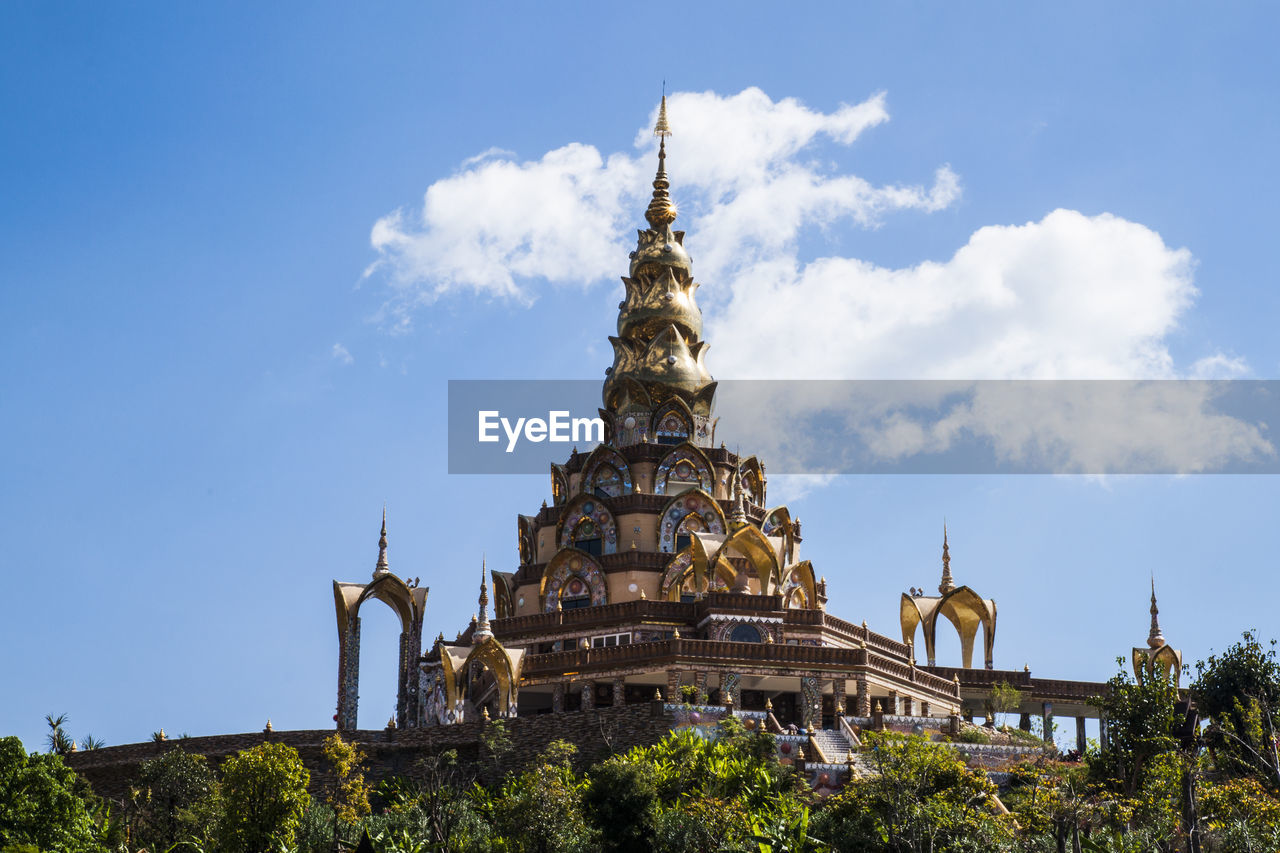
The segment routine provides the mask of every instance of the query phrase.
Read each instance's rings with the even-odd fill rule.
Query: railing
[[[533,614],[492,620],[493,631],[502,638],[532,633],[542,633],[564,628],[576,629],[589,627],[599,624],[615,624],[622,620],[658,620],[692,625],[696,618],[696,604],[661,600],[642,599],[575,609]]]
[[[1093,697],[1109,695],[1110,687],[1109,683],[1037,678],[1033,677],[1026,670],[992,670],[934,666],[925,668],[930,673],[949,680],[958,675],[961,687],[969,689],[988,689],[1000,683],[1005,683],[1025,694],[1030,694],[1029,698],[1047,701],[1073,701],[1086,702]]]
[[[661,664],[676,660],[692,664],[724,662],[738,664],[784,665],[793,668],[843,668],[864,667],[950,698],[959,696],[954,684],[910,666],[872,653],[865,649],[754,643],[675,638],[666,640],[620,646],[571,650],[526,656],[522,668],[523,677],[549,676],[560,673],[579,672],[585,669],[611,669],[636,663]]]

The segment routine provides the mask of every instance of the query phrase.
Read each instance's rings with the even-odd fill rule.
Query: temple
[[[692,262],[669,190],[666,141],[671,132],[664,97],[654,131],[660,141],[652,194],[628,269],[602,395],[603,444],[550,467],[550,502],[516,520],[517,564],[481,573],[478,615],[450,641],[441,632],[424,655],[421,631],[427,591],[392,574],[387,561],[385,515],[374,574],[369,584],[334,583],[340,645],[337,723],[340,730],[355,730],[358,698],[359,607],[373,597],[393,607],[401,621],[399,693],[393,725],[402,728],[445,726],[496,718],[526,717],[664,700],[722,707],[732,713],[764,715],[777,730],[848,730],[847,719],[868,720],[875,714],[922,720],[973,718],[996,683],[1014,685],[1023,699],[1017,712],[1025,729],[1033,715],[1043,715],[1046,734],[1055,710],[1075,717],[1082,746],[1085,718],[1098,716],[1088,703],[1106,684],[1032,678],[1029,669],[995,670],[996,602],[954,581],[945,526],[937,596],[914,588],[900,597],[901,641],[827,612],[827,581],[802,554],[801,524],[785,506],[770,506],[764,463],[716,444],[715,381],[708,370]],[[1132,651],[1137,675],[1175,677],[1182,662],[1159,633],[1153,588],[1149,647]],[[939,621],[950,622],[960,638],[960,667],[939,666],[936,656]],[[979,628],[983,637],[981,668],[972,666]],[[925,663],[916,662],[916,634],[923,636]]]

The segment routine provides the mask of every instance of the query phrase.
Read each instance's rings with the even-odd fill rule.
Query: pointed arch
[[[495,617],[499,619],[510,618],[516,614],[513,605],[513,594],[515,586],[514,573],[500,572],[491,570],[492,583],[494,591],[494,597]]]
[[[678,550],[677,546],[679,538],[685,530],[690,537],[699,530],[685,522],[691,514],[696,514],[703,525],[702,532],[724,535],[728,527],[723,512],[716,501],[707,492],[700,489],[694,489],[676,496],[669,501],[664,509],[659,521],[659,552],[672,553]]]
[[[811,561],[805,560],[786,567],[783,572],[783,582],[780,590],[784,608],[805,609],[821,609],[817,593],[816,582]]]
[[[759,529],[749,524],[745,524],[730,533],[711,560],[711,565],[715,565],[731,551],[745,557],[759,579],[761,594],[772,594],[777,591],[781,583],[781,569],[775,547]]]
[[[550,469],[551,473],[551,486],[553,506],[561,506],[569,500],[569,476],[564,466],[556,463],[551,463]]]
[[[560,547],[577,547],[587,552],[599,555],[617,553],[617,525],[613,515],[605,501],[593,495],[581,494],[566,505],[558,525],[557,538]]]
[[[655,472],[654,479],[654,494],[670,494],[692,486],[710,495],[714,489],[714,468],[706,455],[702,450],[691,443],[685,442],[676,447],[664,457]]]
[[[661,599],[675,601],[681,600],[685,585],[691,582],[694,589],[700,592],[718,589],[731,589],[736,579],[734,571],[730,565],[724,562],[717,564],[715,572],[711,576],[713,581],[704,588],[701,577],[694,572],[692,549],[687,549],[675,555],[668,564],[661,583]]]
[[[493,637],[489,637],[472,647],[464,662],[463,671],[466,680],[465,691],[467,701],[475,702],[478,698],[474,692],[475,685],[470,680],[470,671],[473,663],[478,663],[492,673],[497,686],[499,716],[515,716],[517,706],[520,666],[523,654],[522,650],[509,651]]]
[[[739,462],[739,470],[742,486],[746,492],[747,501],[751,504],[757,506],[765,505],[767,483],[764,472],[764,465],[753,455]]]
[[[518,515],[517,520],[518,552],[521,565],[528,565],[536,561],[536,521],[532,516]]]
[[[962,667],[972,669],[973,648],[978,628],[982,626],[984,634],[984,664],[991,665],[996,617],[995,601],[981,599],[969,586],[960,586],[942,596],[934,612],[930,614],[929,625],[936,639],[936,623],[939,616],[947,618],[957,630],[961,641]]]
[[[633,493],[634,489],[629,465],[622,455],[608,445],[600,444],[590,454],[583,468],[581,493],[603,498],[611,498]]]
[[[654,410],[652,422],[654,439],[657,443],[665,445],[680,445],[691,440],[694,434],[694,416],[688,405],[680,397],[672,397]]]
[[[553,612],[564,600],[584,600],[592,606],[602,605],[608,603],[607,585],[602,568],[590,554],[574,548],[562,548],[546,566],[540,586],[540,595],[544,611]]]
[[[926,659],[930,666],[935,664],[935,643],[936,637],[934,616],[940,599],[936,597],[914,597],[903,592],[900,605],[900,620],[903,640],[904,644],[913,645],[917,627],[923,626],[922,632],[925,645]]]

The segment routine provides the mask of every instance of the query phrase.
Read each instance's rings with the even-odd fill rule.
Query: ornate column
[[[840,709],[843,708],[845,713],[849,713],[849,709],[847,706],[847,691],[846,679],[842,677],[838,677],[833,680],[833,707],[839,715]]]
[[[721,701],[724,702],[727,696],[735,708],[741,709],[740,682],[740,674],[733,672],[721,673],[720,687]]]
[[[859,677],[856,681],[855,708],[855,715],[859,717],[867,717],[871,716],[871,699],[867,682],[865,677]]]
[[[801,716],[803,727],[807,728],[811,725],[820,728],[821,722],[822,679],[813,675],[801,676]]]
[[[580,688],[581,694],[581,709],[586,710],[594,708],[595,704],[595,687],[594,682],[587,681],[582,683]]]
[[[898,715],[899,711],[898,694],[896,690],[890,690],[885,700],[886,706],[885,713],[891,715]]]
[[[675,703],[680,701],[680,688],[682,676],[682,670],[667,670],[667,687],[665,695],[666,701]]]
[[[554,685],[552,700],[552,713],[559,714],[564,712],[564,703],[566,688],[564,682],[559,682]]]
[[[1044,702],[1042,706],[1043,732],[1043,739],[1047,742],[1053,742],[1053,707],[1051,702]]]
[[[709,673],[706,671],[695,671],[694,677],[694,681],[696,689],[695,704],[703,705],[707,703],[708,699],[707,683]]]
[[[625,685],[623,677],[616,677],[612,683],[612,701],[614,706],[620,706],[625,704]]]
[[[909,696],[904,696],[901,701],[902,703],[902,713],[907,716],[913,716],[913,699]]]
[[[1086,749],[1087,745],[1085,717],[1076,716],[1076,738],[1077,750],[1082,756]]]
[[[349,621],[340,638],[340,647],[338,677],[337,727],[339,731],[354,731],[357,727],[357,711],[359,691],[360,635],[360,618],[357,616]]]

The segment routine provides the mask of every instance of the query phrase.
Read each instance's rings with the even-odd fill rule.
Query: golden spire
[[[384,502],[382,522],[379,544],[379,553],[374,573],[375,576],[388,573],[389,568],[387,553],[386,506]]]
[[[479,596],[480,614],[477,629],[473,634],[473,638],[477,641],[493,637],[487,612],[488,600],[486,570],[486,558],[482,555],[481,587]]]
[[[941,581],[938,589],[941,594],[945,595],[955,589],[955,585],[950,570],[950,559],[946,525],[944,520],[944,541],[942,555],[942,559],[943,569]]]
[[[659,114],[653,133],[660,138],[658,168],[653,184],[654,191],[652,199],[645,213],[645,218],[654,229],[663,229],[671,224],[676,218],[677,212],[668,192],[670,185],[665,170],[665,138],[671,134],[666,111],[666,98],[663,94]]]
[[[1148,642],[1148,646],[1153,649],[1166,645],[1166,641],[1162,633],[1158,620],[1158,609],[1154,583],[1154,578],[1152,573],[1151,584],[1151,603],[1150,607],[1151,621]]]

